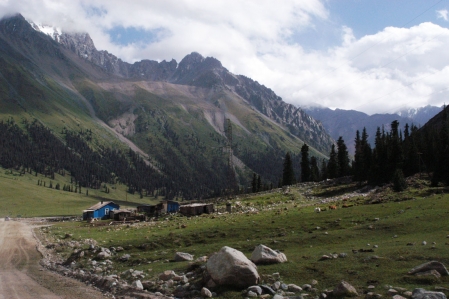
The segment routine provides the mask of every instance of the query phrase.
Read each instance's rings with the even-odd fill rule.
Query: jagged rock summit
[[[114,55],[106,51],[98,51],[88,33],[68,33],[58,30],[56,35],[50,30],[41,31],[42,27],[31,22],[33,28],[38,31],[47,34],[57,42],[83,59],[88,61],[101,68],[109,74],[127,79],[161,81],[176,84],[218,89],[222,88],[233,92],[242,98],[264,115],[285,127],[293,134],[321,152],[327,154],[334,140],[328,134],[322,124],[311,117],[302,109],[286,103],[269,88],[245,76],[233,74],[226,69],[218,59],[211,57],[204,57],[196,52],[186,55],[178,64],[175,60],[158,62],[150,60],[143,60],[131,64],[123,61]],[[14,18],[24,18],[19,15]]]

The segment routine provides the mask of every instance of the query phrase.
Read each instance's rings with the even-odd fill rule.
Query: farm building
[[[196,203],[192,204],[184,205],[180,206],[180,212],[182,215],[189,216],[201,215],[201,214],[205,213],[209,214],[214,212],[214,206],[213,204],[199,203]]]
[[[106,219],[110,218],[110,212],[114,210],[119,210],[120,206],[111,201],[102,201],[98,203],[87,209],[83,211],[83,220],[96,219],[96,218],[101,219]]]
[[[147,216],[154,217],[161,215],[163,207],[162,204],[157,204],[159,205],[143,205],[137,206],[137,212],[146,214]]]
[[[165,213],[175,213],[179,211],[180,206],[179,202],[167,200],[163,201],[157,206],[162,206],[162,212]]]
[[[114,210],[110,212],[110,218],[117,221],[123,221],[127,219],[131,219],[130,218],[132,214],[134,217],[134,212],[130,210],[124,210],[117,209],[119,210]]]

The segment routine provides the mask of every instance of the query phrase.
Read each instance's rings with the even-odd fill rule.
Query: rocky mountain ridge
[[[100,67],[107,73],[128,79],[160,81],[176,84],[210,88],[224,88],[234,92],[248,102],[258,111],[279,124],[286,127],[293,134],[324,153],[328,153],[330,146],[334,142],[321,124],[311,117],[303,110],[285,102],[272,90],[245,76],[233,74],[223,67],[220,61],[212,57],[204,57],[198,53],[194,52],[186,56],[178,63],[173,58],[170,62],[165,61],[159,62],[151,60],[144,60],[130,64],[123,61],[107,51],[98,51],[88,33],[63,33],[51,36],[56,41],[80,57]],[[34,29],[42,32],[39,26],[33,25]]]

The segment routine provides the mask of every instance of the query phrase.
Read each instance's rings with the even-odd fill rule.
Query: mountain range
[[[56,30],[48,30],[24,19],[20,14],[0,20],[0,119],[30,120],[37,121],[49,129],[63,141],[65,131],[80,132],[92,132],[92,138],[87,142],[94,150],[107,147],[125,150],[129,147],[138,153],[163,176],[176,178],[192,184],[201,185],[203,181],[226,181],[226,174],[212,169],[230,162],[235,168],[236,178],[241,186],[246,186],[253,173],[259,174],[265,184],[276,184],[282,172],[282,162],[286,152],[298,153],[305,142],[309,145],[311,154],[320,158],[327,156],[334,141],[322,125],[299,108],[285,102],[270,89],[245,76],[232,74],[217,59],[203,56],[194,52],[183,58],[179,63],[174,60],[161,62],[144,60],[130,64],[105,51],[98,51],[88,33],[67,33]],[[205,196],[213,191],[209,189],[204,191]]]
[[[336,140],[341,136],[347,145],[349,153],[353,155],[355,151],[354,146],[354,141],[357,129],[361,133],[365,127],[369,137],[369,142],[374,146],[375,133],[378,127],[382,129],[382,127],[389,132],[391,122],[397,120],[402,128],[407,124],[421,127],[437,114],[442,111],[442,107],[431,106],[429,105],[424,107],[413,109],[404,109],[392,114],[379,114],[369,115],[360,111],[337,109],[333,110],[329,108],[319,107],[308,107],[303,109],[308,114],[320,121],[332,137]]]

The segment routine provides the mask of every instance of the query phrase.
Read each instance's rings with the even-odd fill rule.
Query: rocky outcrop
[[[213,254],[208,260],[206,266],[207,271],[213,281],[217,285],[224,285],[236,287],[246,287],[257,284],[259,281],[260,277],[257,271],[256,265],[252,262],[241,252],[230,247],[225,246],[218,252]]]

